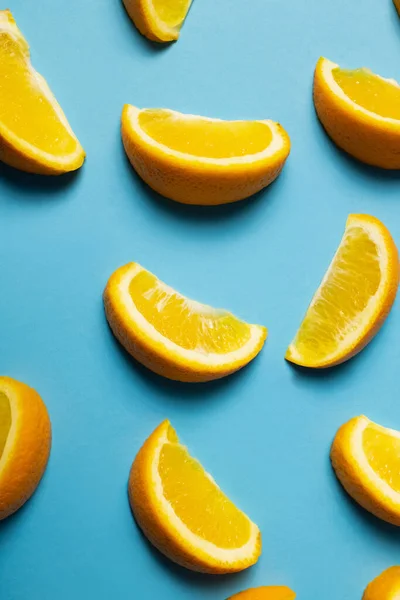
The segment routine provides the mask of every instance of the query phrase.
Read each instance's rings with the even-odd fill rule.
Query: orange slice
[[[83,163],[85,154],[69,125],[63,112],[42,76],[33,69],[30,60],[29,46],[19,30],[10,11],[6,10],[0,12],[0,160],[21,170],[35,173],[55,175],[78,169]]]
[[[388,169],[400,169],[400,155],[399,151],[400,139],[400,87],[396,81],[383,78],[366,69],[345,70],[325,58],[321,58],[316,67],[314,81],[314,102],[317,114],[327,133],[338,146],[354,157],[368,164]]]
[[[46,407],[37,392],[24,384],[7,377],[0,377],[0,520],[4,519],[14,513],[29,499],[36,489],[45,471],[49,457],[51,442],[51,426]]]
[[[232,596],[229,600],[293,600],[296,598],[296,594],[289,588],[285,586],[261,586],[263,587],[251,588],[246,590]]]
[[[318,368],[329,367],[344,362],[359,352],[372,339],[384,322],[395,300],[399,281],[399,262],[398,251],[388,230],[379,220],[368,215],[350,215],[347,221],[345,233],[331,264],[314,296],[300,327],[286,354],[286,359],[301,366]]]
[[[272,183],[280,173],[289,154],[290,142],[288,135],[280,125],[272,121],[224,121],[180,113],[166,109],[140,109],[126,104],[122,114],[122,139],[129,160],[141,178],[152,188],[163,196],[184,204],[214,205],[234,202],[249,197]]]
[[[377,425],[364,416],[360,416],[352,419],[341,427],[336,434],[331,451],[332,464],[338,478],[351,497],[367,510],[379,518],[400,527],[400,432]]]
[[[220,574],[240,571],[254,564],[261,553],[261,537],[258,527],[225,496],[213,479],[203,468],[198,461],[191,457],[186,447],[180,443],[176,433],[168,421],[164,421],[144,443],[133,463],[129,480],[129,497],[133,513],[138,524],[150,542],[171,560],[191,570],[208,573]]]
[[[363,596],[363,600],[397,600],[400,596],[400,566],[395,566],[386,570],[369,584],[366,589]]]
[[[395,6],[397,11],[399,14],[400,16],[400,0],[393,0]]]
[[[180,30],[188,13],[192,0],[123,0],[126,9],[130,17],[140,32],[149,39],[158,42],[168,42],[177,40],[180,34]]]
[[[127,351],[137,360],[153,371],[170,379],[191,382],[212,380],[228,375],[243,367],[257,355],[263,346],[267,333],[264,327],[257,325],[250,325],[238,319],[230,313],[223,310],[219,310],[186,298],[159,280],[152,274],[136,263],[129,263],[114,272],[107,284],[104,294],[104,302],[107,319],[114,334]]]

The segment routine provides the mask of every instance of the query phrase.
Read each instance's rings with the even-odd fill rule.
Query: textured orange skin
[[[322,58],[317,63],[314,76],[314,103],[318,117],[327,133],[336,145],[355,158],[370,165],[388,169],[400,169],[400,123],[395,124],[379,121],[358,111],[352,110],[344,100],[333,94],[322,75]]]
[[[173,32],[169,35],[164,32],[155,29],[152,20],[149,16],[147,7],[147,3],[142,0],[123,0],[125,8],[129,16],[141,34],[149,39],[149,40],[160,43],[173,41],[179,38],[179,31]]]
[[[383,224],[377,219],[369,215],[354,215],[374,223],[380,227],[386,239],[389,251],[390,258],[388,267],[391,271],[391,278],[392,284],[389,289],[385,300],[371,323],[370,329],[361,336],[356,342],[352,348],[350,348],[344,353],[337,356],[336,360],[322,361],[317,365],[296,361],[288,351],[285,357],[289,361],[304,367],[321,368],[329,368],[340,364],[348,360],[358,354],[371,341],[381,328],[390,312],[397,295],[400,275],[400,268],[398,250],[389,232]]]
[[[387,499],[383,504],[381,495],[367,485],[362,471],[357,463],[349,451],[351,438],[354,427],[358,420],[357,416],[340,427],[336,435],[332,445],[330,454],[332,465],[339,480],[345,489],[352,498],[365,509],[377,517],[396,526],[400,526],[400,508]]]
[[[400,592],[400,566],[395,566],[386,570],[369,584],[366,589],[363,596],[363,600],[394,600]]]
[[[103,296],[106,316],[111,329],[118,340],[131,356],[146,367],[160,375],[173,380],[185,382],[204,382],[228,376],[246,365],[259,353],[264,343],[267,333],[266,329],[263,338],[250,356],[232,363],[229,368],[214,367],[211,371],[210,366],[194,365],[190,362],[178,364],[168,354],[162,346],[152,343],[131,320],[127,317],[125,308],[118,294],[118,286],[125,273],[131,268],[132,262],[115,271],[110,278],[105,289]]]
[[[47,410],[41,398],[36,391],[24,384],[7,377],[0,377],[0,391],[7,393],[7,387],[11,386],[15,397],[18,413],[15,441],[0,472],[0,520],[4,519],[18,510],[32,495],[36,489],[46,469],[51,447],[51,425]]]
[[[296,594],[289,588],[285,586],[261,586],[263,587],[251,588],[246,590],[232,596],[227,600],[293,600],[296,598]]]
[[[259,535],[254,555],[248,561],[233,565],[226,564],[213,560],[209,557],[198,552],[194,553],[185,541],[176,534],[172,535],[168,522],[160,517],[160,513],[158,509],[158,503],[151,484],[151,471],[154,453],[159,439],[169,426],[169,421],[164,421],[154,431],[145,442],[139,451],[132,465],[129,478],[128,489],[129,500],[133,514],[137,523],[149,541],[162,553],[170,559],[181,566],[194,571],[212,574],[224,574],[236,572],[246,569],[256,563],[261,553],[261,536]]]
[[[123,144],[130,162],[140,177],[154,190],[163,196],[183,204],[200,205],[218,205],[240,201],[253,195],[266,187],[276,179],[282,170],[290,151],[290,138],[283,128],[279,126],[281,133],[285,140],[285,144],[273,159],[259,162],[255,164],[242,164],[229,169],[220,165],[204,164],[199,161],[184,164],[175,157],[167,156],[161,151],[146,143],[130,125],[128,114],[129,105],[125,105],[123,109],[121,131]]]

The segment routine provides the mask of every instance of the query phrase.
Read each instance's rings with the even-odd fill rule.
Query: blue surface
[[[0,524],[0,600],[103,600],[133,598],[186,600],[221,599],[251,585],[288,584],[298,592],[298,599],[359,600],[366,583],[386,567],[400,562],[399,531],[374,519],[350,501],[336,481],[328,461],[329,446],[338,426],[360,412],[385,425],[400,429],[398,389],[400,317],[397,303],[380,335],[358,358],[328,373],[306,373],[295,370],[283,361],[284,352],[337,246],[349,212],[365,212],[380,217],[400,243],[400,176],[366,168],[346,157],[330,143],[316,120],[311,99],[312,73],[320,54],[351,68],[366,65],[382,75],[400,79],[400,23],[390,0],[354,0],[283,2],[276,0],[196,0],[177,44],[159,50],[138,35],[118,0],[72,0],[68,2],[12,0],[9,5],[31,45],[34,66],[46,77],[87,152],[87,161],[79,174],[46,180],[0,166],[1,372],[34,386],[46,401],[53,423],[54,442],[48,470],[35,496],[18,514]],[[160,106],[223,118],[272,118],[282,123],[292,138],[292,153],[281,177],[271,188],[250,201],[210,210],[181,206],[158,197],[136,178],[125,158],[119,135],[119,115],[125,102],[143,106]],[[215,578],[193,574],[171,564],[149,546],[135,526],[128,507],[126,487],[131,460],[147,435],[167,416],[190,448],[223,488],[261,526],[264,550],[257,566],[237,576]],[[191,386],[164,381],[132,362],[113,339],[104,319],[101,294],[110,272],[131,260],[139,261],[165,281],[195,299],[230,309],[247,320],[268,325],[271,335],[259,359],[237,375],[217,383]]]

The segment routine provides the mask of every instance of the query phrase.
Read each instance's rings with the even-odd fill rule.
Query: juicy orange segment
[[[341,427],[336,434],[331,451],[332,464],[337,476],[348,493],[362,506],[377,517],[396,525],[400,526],[400,432],[385,428],[371,421],[366,416],[360,416],[352,419]]]
[[[287,351],[286,358],[299,365],[313,367],[327,367],[343,362],[361,350],[375,334],[383,323],[392,306],[396,296],[399,279],[398,253],[388,230],[376,219],[367,215],[350,215],[342,241],[328,270],[309,307],[305,317],[293,341]]]
[[[285,586],[261,586],[263,587],[251,588],[241,592],[229,598],[228,600],[293,600],[296,598],[296,594],[289,588]]]
[[[159,280],[152,274],[136,263],[130,263],[116,271],[109,280],[104,293],[104,300],[107,319],[116,337],[133,357],[155,372],[169,378],[184,381],[205,381],[225,376],[244,366],[258,354],[264,343],[267,333],[265,328],[257,325],[250,325],[226,311],[217,309],[186,298]]]
[[[9,399],[5,393],[0,392],[0,461],[1,459],[11,426],[11,411]]]
[[[0,11],[0,78],[2,82],[0,89],[0,138],[5,146],[0,151],[0,158],[5,162],[24,170],[48,174],[56,174],[76,169],[81,165],[84,159],[84,152],[72,131],[62,111],[43,78],[31,66],[28,46],[9,11]]]
[[[139,525],[151,542],[164,554],[179,564],[193,570],[212,573],[225,573],[239,571],[253,565],[257,560],[261,549],[260,534],[256,525],[227,498],[198,461],[191,457],[186,447],[181,445],[175,431],[167,420],[155,430],[142,447],[133,463],[129,481],[129,494],[132,510]]]
[[[363,600],[396,600],[400,594],[400,566],[395,566],[386,570],[382,573],[369,584],[366,589],[363,596]]]
[[[225,121],[180,113],[166,109],[140,109],[126,104],[122,116],[122,138],[128,158],[140,177],[151,187],[164,196],[184,204],[215,205],[237,201],[249,197],[272,183],[280,173],[290,152],[290,141],[288,135],[280,125],[270,120],[258,121]]]
[[[152,41],[161,42],[170,42],[178,39],[180,31],[188,13],[192,0],[123,0],[126,9],[130,17],[140,32]]]
[[[338,146],[356,158],[371,165],[389,169],[400,169],[400,155],[398,151],[400,140],[400,87],[396,81],[383,78],[366,69],[345,70],[325,58],[321,58],[316,66],[314,80],[314,102],[317,114],[327,133]]]

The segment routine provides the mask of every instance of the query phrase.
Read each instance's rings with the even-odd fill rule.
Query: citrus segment
[[[122,114],[122,138],[128,158],[140,177],[159,194],[185,204],[214,205],[233,202],[249,197],[272,183],[280,173],[290,152],[290,141],[288,135],[280,125],[272,121],[225,121],[180,113],[166,109],[140,109],[126,104]]]
[[[10,11],[0,11],[0,78],[2,83],[0,90],[0,157],[4,162],[23,170],[46,174],[57,174],[79,168],[84,160],[84,152],[72,131],[61,109],[42,76],[37,73],[31,65],[28,45],[17,27]]]
[[[258,354],[264,343],[267,333],[265,328],[257,325],[250,325],[238,319],[227,311],[219,310],[186,298],[159,280],[152,274],[136,263],[130,263],[116,271],[109,280],[104,293],[105,312],[111,328],[117,338],[134,358],[155,372],[169,378],[184,381],[205,381],[225,376],[244,366]]]
[[[191,457],[187,449],[181,445],[175,431],[168,421],[164,421],[153,433],[143,445],[133,463],[129,480],[129,498],[136,521],[150,541],[162,552],[172,560],[183,566],[196,571],[212,573],[228,573],[242,570],[257,562],[261,549],[260,534],[258,528],[222,492],[209,474],[205,472],[200,463]]]
[[[338,478],[349,494],[364,508],[379,518],[396,525],[400,526],[400,432],[385,428],[371,421],[366,416],[359,416],[352,419],[340,427],[335,437],[331,451],[332,464]]]
[[[327,133],[338,146],[354,157],[368,164],[389,169],[400,169],[400,155],[398,151],[400,140],[400,112],[399,108],[400,86],[392,79],[385,79],[365,69],[346,70],[322,57],[317,64],[314,77],[314,102],[317,114]]]
[[[2,456],[3,452],[8,436],[11,425],[11,412],[10,403],[7,395],[0,391],[0,461]]]
[[[386,570],[382,573],[369,584],[366,589],[363,596],[363,600],[397,600],[400,596],[400,566],[395,566]]]
[[[329,367],[344,361],[358,353],[370,340],[382,325],[394,302],[398,288],[399,276],[399,266],[398,253],[390,234],[383,224],[373,217],[366,215],[350,215],[343,238],[332,262],[308,309],[305,317],[293,341],[288,348],[286,358],[290,361],[303,366],[316,367]]]
[[[149,39],[158,42],[169,42],[179,39],[180,30],[187,16],[192,0],[123,0],[126,9],[130,17],[140,32]]]
[[[293,600],[296,598],[296,594],[289,588],[285,586],[261,586],[263,587],[251,588],[241,592],[230,597],[228,600]]]

